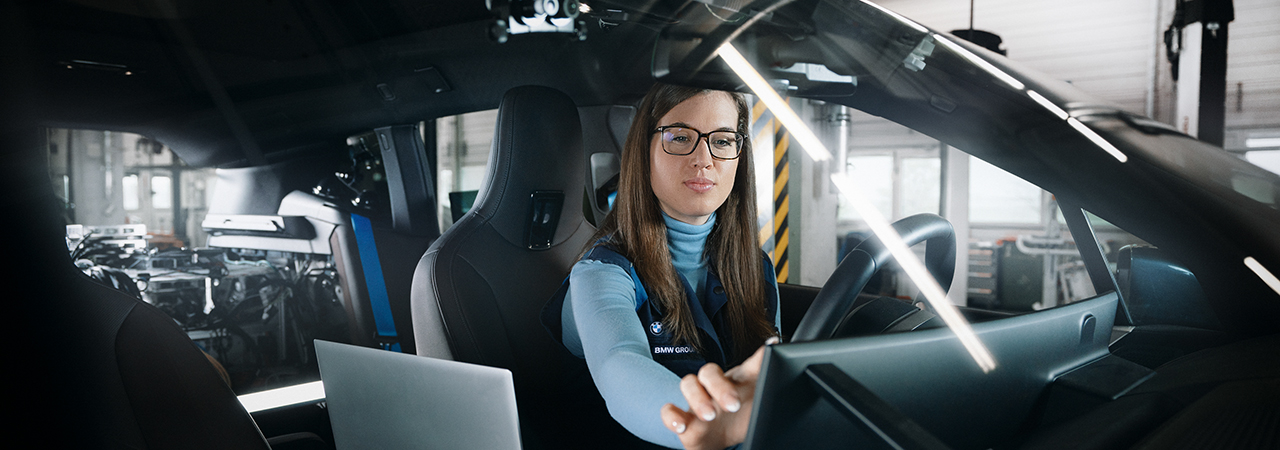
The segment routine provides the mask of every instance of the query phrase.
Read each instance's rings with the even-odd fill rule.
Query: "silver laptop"
[[[336,447],[340,450],[371,449],[387,450],[406,449],[520,449],[520,436],[513,381],[509,370],[316,340],[315,347]]]

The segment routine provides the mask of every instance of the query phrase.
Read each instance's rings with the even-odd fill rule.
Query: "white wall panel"
[[[1245,133],[1249,130],[1269,128],[1280,132],[1280,0],[1234,0],[1236,19],[1229,26],[1229,39],[1226,108],[1226,126],[1228,130],[1227,148],[1232,148],[1231,135]],[[1237,95],[1237,89],[1244,95]],[[1241,135],[1239,141],[1247,136]]]
[[[1028,67],[1050,74],[1135,113],[1151,115],[1159,120],[1172,121],[1174,88],[1161,34],[1172,19],[1175,0],[975,0],[973,15],[974,28],[1000,34],[1009,57]],[[1227,149],[1237,148],[1251,132],[1280,132],[1280,0],[1234,0],[1236,18],[1229,26],[1229,44],[1226,102]],[[969,28],[970,2],[963,0],[882,0],[877,3],[932,28],[944,31]],[[1154,56],[1154,74],[1151,68]]]
[[[1144,114],[1149,61],[1155,50],[1155,4],[1150,0],[1079,0],[1070,2],[1042,0],[981,0],[974,3],[973,28],[1001,35],[1009,57],[1029,67],[1058,77],[1135,113]],[[969,28],[969,2],[962,0],[883,0],[878,3],[932,28],[944,31]]]

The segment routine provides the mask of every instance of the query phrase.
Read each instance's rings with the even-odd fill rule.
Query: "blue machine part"
[[[357,214],[351,214],[352,224],[357,243],[359,255],[376,328],[377,336],[386,340],[394,340],[398,337],[390,307],[389,300],[371,223],[368,218]],[[383,344],[384,349],[399,352],[401,345],[397,342],[389,345]]]

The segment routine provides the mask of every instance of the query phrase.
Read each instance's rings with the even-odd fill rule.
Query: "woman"
[[[722,448],[744,440],[762,344],[778,335],[777,288],[771,264],[758,247],[752,162],[748,134],[749,109],[741,94],[657,84],[643,99],[624,146],[617,200],[581,260],[574,266],[565,289],[548,305],[551,311],[559,306],[562,342],[574,355],[582,357],[613,418],[634,434],[647,441],[671,447]]]

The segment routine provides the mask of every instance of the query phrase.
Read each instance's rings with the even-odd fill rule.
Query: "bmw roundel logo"
[[[659,335],[662,333],[663,327],[662,323],[660,321],[656,321],[650,324],[650,330],[653,335]]]

